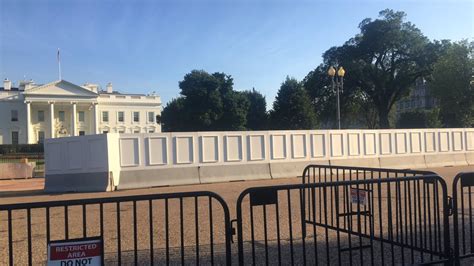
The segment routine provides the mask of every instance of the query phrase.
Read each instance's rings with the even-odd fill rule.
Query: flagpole
[[[57,56],[58,64],[58,68],[59,80],[62,80],[61,74],[61,70],[60,57],[60,50],[58,47]]]

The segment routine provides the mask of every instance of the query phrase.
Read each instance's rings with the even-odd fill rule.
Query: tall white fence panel
[[[305,166],[311,163],[356,166],[406,168],[422,168],[474,164],[474,129],[470,128],[461,129],[363,130],[312,130],[278,131],[214,132],[151,133],[133,134],[110,134],[54,139],[46,140],[46,179],[53,177],[57,184],[61,179],[74,180],[89,179],[96,175],[101,175],[100,191],[104,185],[104,176],[97,173],[107,172],[107,189],[120,189],[183,184],[192,184],[228,181],[293,177],[300,175]],[[82,188],[70,187],[71,190],[82,190]]]

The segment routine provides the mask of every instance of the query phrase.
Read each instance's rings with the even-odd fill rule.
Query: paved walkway
[[[250,181],[246,181],[191,185],[176,186],[170,187],[159,187],[108,192],[92,193],[75,193],[57,194],[47,193],[43,191],[44,183],[44,179],[39,178],[34,179],[20,180],[0,180],[0,203],[36,202],[40,201],[59,200],[119,196],[143,194],[149,194],[205,190],[215,192],[223,197],[230,207],[236,202],[237,198],[242,191],[248,187],[261,186],[269,186],[273,185],[301,183],[301,179],[295,178]],[[474,166],[459,166],[455,167],[449,167],[422,169],[435,172],[445,179],[448,186],[448,192],[450,195],[451,189],[452,181],[457,173],[464,172],[474,171]]]

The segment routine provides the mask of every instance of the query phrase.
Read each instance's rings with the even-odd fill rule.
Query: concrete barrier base
[[[400,169],[415,168],[426,168],[426,164],[424,155],[418,155],[414,156],[403,156],[391,157],[393,156],[387,157],[380,157],[380,167],[383,168],[395,168]]]
[[[333,166],[342,166],[361,167],[366,167],[379,168],[380,166],[379,162],[379,158],[373,157],[369,158],[351,159],[336,159],[330,160],[330,165]],[[337,174],[337,170],[332,170],[333,174]],[[345,173],[349,173],[351,171],[344,171]],[[340,170],[339,173],[343,173]]]
[[[270,167],[268,163],[264,163],[260,164],[248,164],[212,166],[203,166],[199,167],[199,172],[200,182],[203,183],[228,182],[229,181],[252,180],[267,179],[271,179],[270,171]]]
[[[291,178],[295,177],[302,176],[305,167],[311,164],[320,165],[329,165],[329,161],[327,160],[321,160],[317,161],[312,161],[292,162],[274,163],[270,163],[270,169],[272,178],[276,179],[281,178]]]
[[[452,153],[448,154],[439,154],[425,155],[425,159],[426,165],[428,168],[433,167],[439,167],[454,166],[467,165],[466,157],[464,153]]]
[[[363,167],[373,167],[377,168],[380,166],[379,163],[379,158],[371,157],[370,158],[350,159],[336,159],[330,160],[330,164],[332,165],[339,166],[344,166]]]
[[[45,192],[96,192],[113,191],[114,189],[113,183],[110,176],[108,172],[97,172],[95,173],[85,173],[63,174],[48,175],[45,179]]]
[[[152,169],[142,170],[138,170],[120,171],[120,181],[117,189],[121,190],[126,189],[145,188],[159,186],[194,184],[199,184],[199,174],[198,167],[185,167],[181,168]]]
[[[29,178],[33,177],[33,172],[36,165],[36,163],[32,162],[30,163],[1,163],[0,166],[0,180],[3,179],[22,179]]]
[[[466,161],[468,164],[469,165],[474,165],[474,153],[465,153]]]

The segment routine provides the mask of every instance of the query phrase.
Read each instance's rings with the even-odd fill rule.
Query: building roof
[[[48,86],[55,85],[62,82],[62,83],[66,83],[73,86],[79,87],[89,92],[100,95],[111,95],[132,96],[159,96],[157,95],[150,95],[138,93],[122,93],[118,91],[114,91],[110,93],[105,90],[98,91],[97,93],[92,91],[87,88],[83,86],[77,85],[67,81],[63,80],[58,80],[45,84],[37,84],[33,87],[27,91],[22,90],[18,87],[12,87],[10,91],[20,91],[24,92],[27,94],[33,91],[35,91],[43,88]],[[0,87],[0,91],[5,91],[4,87]]]

